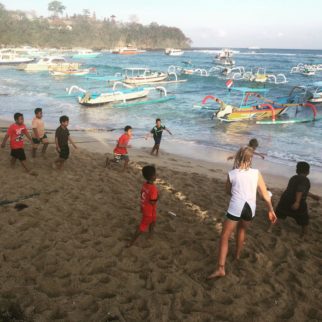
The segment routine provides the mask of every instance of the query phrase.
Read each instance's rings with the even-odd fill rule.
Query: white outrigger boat
[[[30,63],[35,60],[33,59],[35,58],[27,57],[23,56],[18,53],[13,49],[2,49],[4,50],[0,50],[0,65],[15,65],[23,63],[28,64],[26,63]]]
[[[99,92],[90,92],[80,87],[75,85],[67,89],[68,95],[62,97],[73,97],[73,91],[82,92],[76,96],[79,104],[89,107],[94,107],[114,103],[120,103],[112,106],[119,107],[127,107],[137,105],[149,104],[156,103],[160,103],[176,98],[173,96],[168,96],[165,87],[137,87],[133,88],[130,86],[121,82],[115,82],[112,89],[105,92],[97,93]],[[160,92],[163,96],[156,99],[149,100],[131,103],[127,103],[128,101],[137,100],[147,97],[152,90]],[[119,89],[117,88],[120,84],[123,88]]]
[[[158,84],[175,83],[184,82],[187,80],[178,80],[177,76],[175,72],[171,72],[165,73],[163,72],[153,71],[147,68],[126,68],[125,71],[125,77],[123,81],[125,83],[129,85],[137,86],[149,84]],[[171,78],[173,75],[174,79]]]
[[[223,49],[214,57],[214,61],[217,65],[218,64],[225,66],[231,66],[235,65],[235,61],[232,58],[234,53],[232,50],[228,49]]]
[[[64,57],[58,56],[46,56],[48,57],[41,58],[38,62],[34,63],[25,64],[21,64],[17,66],[17,69],[29,72],[40,72],[53,70],[57,71],[61,71],[76,70],[80,68],[81,64],[68,62]]]

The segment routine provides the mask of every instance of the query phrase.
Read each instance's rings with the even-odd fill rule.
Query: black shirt
[[[163,125],[159,126],[161,127],[154,126],[151,131],[151,132],[153,135],[154,139],[161,139],[163,130],[164,130],[167,128]]]
[[[63,127],[59,126],[56,130],[55,137],[57,138],[59,147],[68,146],[68,139],[70,134],[68,129],[66,128],[64,129]]]
[[[306,176],[300,175],[294,175],[289,181],[287,188],[282,195],[279,203],[279,207],[285,209],[291,209],[291,208],[294,203],[296,199],[296,193],[299,192],[303,192],[302,197],[300,203],[300,208],[305,207],[306,205],[306,199],[310,189],[310,181]]]

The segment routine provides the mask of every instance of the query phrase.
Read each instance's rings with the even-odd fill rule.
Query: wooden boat
[[[80,69],[62,70],[50,70],[49,73],[53,76],[83,76],[88,74],[94,71],[96,69],[88,68],[86,69]]]
[[[174,97],[167,96],[166,88],[160,87],[151,88],[137,87],[133,88],[121,82],[116,82],[112,89],[102,92],[90,92],[83,89],[75,85],[71,87],[68,91],[68,96],[71,96],[74,91],[81,92],[81,95],[77,94],[77,99],[79,103],[84,106],[90,107],[94,107],[102,105],[117,103],[117,107],[127,107],[133,105],[148,104],[155,103],[159,103],[170,99],[174,99]],[[128,103],[128,101],[136,100],[141,99],[147,97],[152,90],[156,90],[163,93],[163,97],[160,97],[156,100],[148,100],[143,102],[137,103]],[[116,88],[121,85],[125,88],[118,89]]]
[[[150,69],[146,68],[126,68],[125,71],[125,76],[124,83],[131,85],[135,85],[136,86],[144,84],[157,83],[165,80],[168,78],[168,74],[163,72],[151,71]]]
[[[136,48],[131,46],[132,45],[128,45],[127,47],[116,48],[110,52],[113,54],[126,55],[134,55],[145,52],[145,50],[140,50]]]

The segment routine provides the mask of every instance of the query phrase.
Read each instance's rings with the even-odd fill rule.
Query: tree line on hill
[[[97,49],[120,47],[130,44],[143,49],[158,49],[170,47],[177,48],[185,48],[189,47],[191,42],[179,28],[160,25],[154,22],[148,25],[144,25],[137,22],[133,18],[131,22],[120,22],[116,20],[114,15],[108,18],[102,20],[96,19],[95,13],[91,14],[88,9],[84,9],[82,14],[75,14],[72,16],[62,16],[65,6],[59,1],[51,1],[48,5],[48,10],[53,13],[51,17],[38,17],[32,12],[24,12],[19,10],[13,11],[7,10],[0,2],[0,45],[9,46],[16,46],[27,45],[39,47],[53,47],[60,48],[83,47]]]

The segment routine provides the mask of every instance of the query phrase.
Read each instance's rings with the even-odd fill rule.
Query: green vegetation
[[[190,41],[179,28],[160,25],[153,23],[149,25],[143,25],[134,21],[125,23],[117,21],[114,15],[103,20],[97,20],[94,12],[91,16],[89,9],[84,9],[82,14],[74,15],[70,17],[61,18],[66,7],[59,1],[51,1],[48,5],[48,10],[53,13],[51,18],[41,17],[33,17],[28,13],[20,11],[8,11],[0,2],[0,44],[7,46],[15,46],[26,45],[44,47],[54,47],[58,48],[63,47],[82,47],[98,49],[120,47],[129,44],[145,49],[157,49],[169,47],[182,48],[186,48],[190,46]]]

